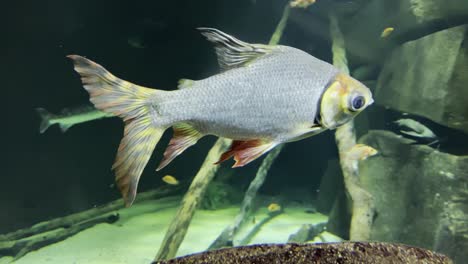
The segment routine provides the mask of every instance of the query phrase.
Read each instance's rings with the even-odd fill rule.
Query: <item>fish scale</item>
[[[156,100],[155,105],[161,100],[165,101],[164,106],[159,106],[168,120],[160,120],[164,123],[183,122],[190,122],[203,133],[226,137],[234,139],[257,138],[269,138],[288,141],[298,126],[305,124],[313,125],[317,112],[320,97],[327,84],[338,72],[334,67],[327,63],[319,60],[297,49],[283,46],[278,46],[274,53],[258,59],[246,67],[238,68],[199,81],[195,81],[191,87],[169,93]]]

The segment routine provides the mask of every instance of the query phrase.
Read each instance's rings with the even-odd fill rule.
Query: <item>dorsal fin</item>
[[[180,79],[178,82],[178,89],[183,89],[191,87],[195,82],[194,80],[186,79]]]
[[[268,53],[272,50],[272,46],[260,44],[250,44],[237,39],[223,32],[213,28],[207,28],[201,27],[197,30],[200,30],[202,35],[206,37],[209,41],[214,43],[220,67],[225,70],[244,66],[258,58]]]

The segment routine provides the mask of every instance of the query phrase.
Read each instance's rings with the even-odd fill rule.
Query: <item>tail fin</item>
[[[36,112],[38,113],[41,118],[41,121],[39,130],[41,134],[43,133],[52,125],[51,120],[54,116],[55,115],[51,113],[46,110],[47,109],[41,108],[36,108]]]
[[[89,92],[91,101],[97,109],[119,116],[125,121],[125,125],[124,136],[119,146],[115,162],[112,168],[116,174],[116,182],[127,207],[131,205],[135,199],[138,182],[141,175],[156,145],[160,139],[166,128],[156,127],[154,124],[150,114],[151,105],[149,100],[158,90],[142,87],[120,79],[113,75],[101,66],[83,57],[76,55],[69,55],[68,58],[72,59],[74,65],[74,69],[81,75],[81,79],[85,89]]]

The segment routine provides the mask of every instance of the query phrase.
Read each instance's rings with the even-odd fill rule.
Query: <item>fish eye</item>
[[[362,108],[365,104],[365,100],[363,96],[356,96],[351,99],[350,110],[353,111],[357,111]]]

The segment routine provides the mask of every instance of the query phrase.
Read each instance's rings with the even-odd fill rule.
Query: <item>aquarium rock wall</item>
[[[361,184],[373,195],[377,212],[372,229],[372,240],[383,241],[401,242],[444,251],[445,248],[450,248],[450,252],[443,252],[449,255],[467,259],[468,253],[464,249],[468,248],[467,230],[468,226],[468,190],[468,156],[458,156],[440,152],[426,145],[413,145],[413,141],[388,131],[373,130],[360,139],[361,143],[367,144],[379,149],[380,155],[361,163],[360,170]]]
[[[413,41],[407,42],[395,49],[385,62],[375,91],[376,103],[397,110],[426,117],[442,125],[468,133],[468,107],[466,103],[468,99],[468,90],[466,86],[468,79],[468,26],[462,25],[437,32]]]
[[[382,1],[368,1],[354,14],[341,20],[351,67],[354,76],[364,81],[376,83],[374,91],[376,113],[367,113],[362,118],[366,119],[372,130],[366,132],[360,131],[359,142],[379,150],[379,155],[360,162],[359,169],[361,186],[372,195],[376,213],[372,227],[371,240],[396,242],[420,246],[447,254],[457,263],[465,263],[468,256],[468,161],[468,153],[463,144],[454,148],[444,148],[445,140],[456,146],[457,138],[450,138],[453,133],[464,139],[468,134],[468,35],[468,0],[410,0]],[[342,182],[336,183],[338,164],[330,164],[323,178],[318,201],[318,209],[330,213],[329,230],[345,237],[343,219],[349,219],[349,198],[339,194]],[[388,113],[401,118],[413,118],[426,121],[430,128],[440,128],[443,132],[432,142],[401,134],[392,128]],[[380,37],[383,30],[390,27],[395,30],[388,37]]]

